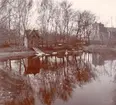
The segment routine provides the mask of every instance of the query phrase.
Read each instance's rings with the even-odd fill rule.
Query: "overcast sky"
[[[98,18],[97,19],[98,21],[103,23],[107,26],[109,26],[116,27],[116,0],[67,0],[73,4],[73,8],[79,10],[88,10],[95,14]],[[33,0],[36,1],[40,1],[38,0]],[[56,0],[59,1],[63,1],[61,0]],[[33,17],[35,17],[34,15]]]
[[[91,11],[99,17],[98,19],[106,25],[108,26],[112,26],[111,25],[116,27],[116,0],[67,0],[73,3],[74,8],[82,10],[89,10]]]

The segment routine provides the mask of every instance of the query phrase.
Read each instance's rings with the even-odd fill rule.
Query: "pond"
[[[0,61],[0,104],[3,105],[116,105],[116,56],[111,54],[112,55],[100,54],[92,54],[84,53],[80,56],[72,57],[73,56],[61,58],[55,57],[51,57],[43,59],[36,56],[31,56],[27,58],[16,58],[11,60],[7,59],[9,60]]]

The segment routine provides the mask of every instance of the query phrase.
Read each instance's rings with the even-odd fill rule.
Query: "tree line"
[[[33,17],[32,9],[36,7],[37,12],[36,15],[37,19],[34,21],[36,21],[35,25],[40,34],[46,38],[51,35],[58,36],[63,36],[68,40],[70,36],[74,35],[75,36],[78,38],[88,38],[88,40],[91,33],[92,25],[95,21],[96,20],[96,16],[92,13],[89,11],[82,11],[73,9],[73,4],[66,0],[64,0],[60,2],[53,0],[11,0],[1,0],[0,5],[0,27],[1,31],[4,30],[6,30],[9,34],[10,32],[10,30],[16,30],[17,35],[20,37],[25,37],[25,30],[29,29],[29,25],[30,26],[34,28],[34,26],[31,26],[32,22],[31,24],[30,18]]]

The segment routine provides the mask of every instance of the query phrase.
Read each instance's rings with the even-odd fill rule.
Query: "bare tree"
[[[50,36],[53,31],[54,33],[54,27],[53,29],[54,25],[54,19],[53,21],[55,12],[55,6],[53,0],[46,0],[48,1],[42,0],[42,1],[38,3],[38,9],[37,7],[38,11],[38,21],[37,19],[39,30],[42,35],[46,40],[47,45],[48,45],[48,41],[49,37]]]
[[[9,34],[9,38],[11,38],[10,34],[11,35],[12,34],[11,30],[12,32],[14,29],[16,37],[18,36],[21,37],[23,37],[20,35],[25,35],[24,33],[27,28],[28,28],[29,20],[29,16],[33,2],[33,0],[2,0],[0,3],[0,24],[5,24],[8,30],[9,30],[8,34]],[[16,42],[20,40],[17,40],[17,38],[16,39]]]
[[[38,22],[39,20],[39,25],[42,35],[45,36],[46,34],[46,37],[52,33],[54,33],[55,36],[60,35],[61,39],[66,40],[66,39],[68,40],[70,36],[75,35],[76,35],[78,39],[85,39],[89,40],[89,38],[91,31],[91,26],[95,21],[95,15],[88,11],[76,11],[72,9],[72,4],[70,3],[66,0],[64,0],[60,2],[55,2],[55,4],[53,0],[48,1],[42,0],[39,6],[38,7],[39,12]]]
[[[75,27],[76,31],[76,36],[81,39],[82,38],[87,38],[89,41],[89,37],[91,33],[92,25],[95,21],[96,18],[95,15],[88,11],[81,11],[83,12],[78,11],[75,19],[76,25],[76,29]]]

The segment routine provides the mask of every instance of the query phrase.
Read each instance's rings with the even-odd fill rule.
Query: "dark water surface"
[[[0,105],[116,105],[116,56],[112,55],[108,55],[102,54],[104,55],[96,54],[84,54],[81,56],[65,58],[58,58],[52,57],[44,59],[40,58],[36,56],[26,58],[11,60],[1,61],[0,64]]]

